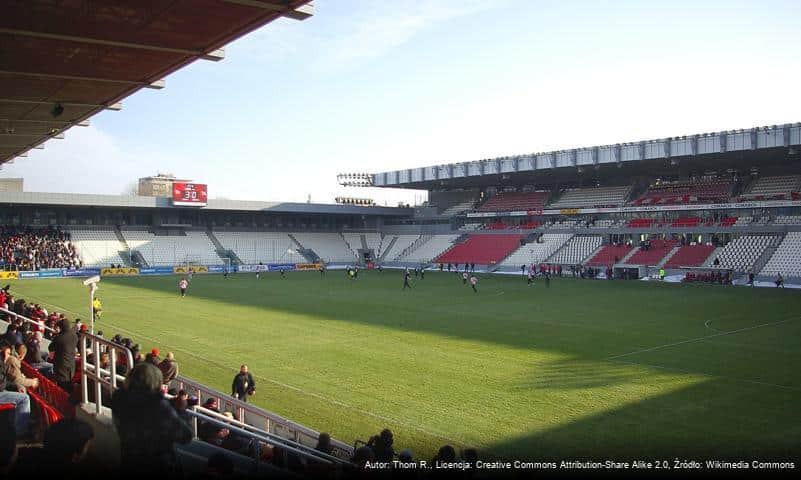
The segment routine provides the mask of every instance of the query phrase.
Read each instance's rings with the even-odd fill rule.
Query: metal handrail
[[[95,413],[99,415],[102,411],[102,385],[109,385],[112,391],[116,390],[120,381],[124,381],[125,377],[117,374],[117,352],[122,353],[126,362],[126,372],[130,371],[134,366],[133,355],[129,349],[104,338],[87,332],[79,332],[79,339],[81,370],[81,404],[88,404],[88,378],[94,379]],[[110,359],[109,371],[100,367],[100,348],[102,344],[107,351],[114,353],[109,355]],[[87,343],[91,344],[91,350],[94,354],[92,363],[89,363],[87,356]]]
[[[313,448],[280,436],[275,434],[270,433],[235,419],[231,419],[220,413],[197,405],[186,411],[193,417],[193,428],[197,437],[197,419],[208,421],[222,427],[273,445],[279,445],[286,450],[294,452],[306,458],[333,465],[349,465],[350,462],[317,450]]]
[[[10,315],[17,319],[21,319],[25,322],[35,325],[38,327],[44,327],[45,330],[55,333],[55,331],[53,328],[49,327],[43,322],[40,324],[40,322],[29,318],[4,308],[0,308],[0,312]]]
[[[247,424],[245,414],[254,417],[265,424],[262,430],[275,435],[275,427],[281,427],[291,434],[294,442],[301,443],[301,439],[305,438],[316,443],[319,438],[319,432],[274,413],[237,399],[180,375],[173,380],[172,385],[178,390],[185,390],[189,394],[191,389],[200,403],[209,398],[216,399],[222,408],[224,403],[233,407],[235,419]],[[354,452],[353,448],[346,443],[332,438],[331,443],[332,449],[340,459],[348,459],[352,457]]]

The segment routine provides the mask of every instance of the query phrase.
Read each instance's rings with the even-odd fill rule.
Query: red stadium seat
[[[471,235],[465,242],[454,245],[452,248],[440,255],[435,261],[437,263],[474,263],[482,265],[495,264],[510,254],[515,250],[520,247],[520,240],[524,237],[516,234],[500,234],[498,235]]]

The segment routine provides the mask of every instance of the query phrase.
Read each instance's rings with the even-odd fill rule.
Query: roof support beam
[[[146,88],[161,89],[165,87],[166,83],[164,79],[158,80],[154,82],[145,82],[124,80],[103,78],[65,75],[48,74],[32,72],[25,72],[0,70],[0,75],[10,75],[43,78],[70,80],[120,84],[129,85],[139,85]]]
[[[50,120],[39,120],[17,119],[0,118],[0,122],[28,123],[43,124],[62,125],[69,126],[75,120],[66,120],[62,121]],[[76,126],[87,127],[91,124],[89,120],[85,120],[74,124]]]
[[[246,6],[277,12],[282,12],[282,16],[296,20],[302,21],[312,16],[314,9],[313,2],[309,2],[300,6],[293,8],[287,4],[289,2],[282,2],[275,0],[224,0],[225,2],[235,4]]]
[[[111,105],[93,104],[89,104],[56,100],[50,101],[23,100],[15,99],[8,99],[0,98],[0,103],[36,104],[37,105],[51,105],[60,104],[63,106],[70,106],[94,108],[103,108],[110,110],[118,111],[122,109],[122,103],[119,102]]]
[[[210,52],[203,52],[205,51],[165,47],[127,42],[113,41],[87,37],[68,35],[53,34],[42,32],[4,28],[0,28],[0,34],[6,34],[11,35],[79,43],[126,48],[144,50],[185,55],[192,56],[214,61],[221,60],[224,56],[224,51],[220,49]]]

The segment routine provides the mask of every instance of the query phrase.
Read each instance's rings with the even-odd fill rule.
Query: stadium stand
[[[374,258],[380,258],[380,256],[384,247],[385,237],[381,233],[375,232],[371,232],[362,234],[363,235],[368,249],[372,249],[374,254]]]
[[[760,273],[763,275],[773,275],[780,274],[786,277],[801,277],[801,232],[789,232],[785,237]]]
[[[620,220],[610,219],[598,219],[600,220],[591,221],[587,224],[588,228],[614,228],[620,226],[621,222]]]
[[[775,224],[780,225],[801,225],[801,215],[793,215],[791,216],[777,216],[774,221]]]
[[[455,245],[444,253],[437,257],[436,262],[441,263],[474,263],[482,265],[492,265],[497,263],[506,257],[520,246],[520,240],[524,237],[516,234],[500,234],[498,235],[471,235],[463,242]]]
[[[628,221],[626,226],[629,228],[649,228],[655,224],[656,220],[652,218],[636,218]]]
[[[728,217],[724,217],[719,220],[719,225],[723,227],[729,227],[735,225],[738,221],[738,217],[732,217],[726,216]]]
[[[703,265],[715,249],[715,247],[711,245],[686,245],[680,247],[669,260],[665,263],[664,267],[667,268],[692,267]]]
[[[184,236],[172,235],[155,235],[150,232],[142,230],[122,230],[122,234],[131,249],[139,252],[150,266],[161,265],[176,265],[188,262],[195,262],[208,265],[213,265],[223,263],[217,252],[214,245],[204,231],[186,231]]]
[[[479,229],[483,227],[483,223],[468,223],[463,225],[458,229],[461,231],[474,231]]]
[[[734,183],[728,179],[714,179],[712,180],[688,180],[673,182],[665,182],[651,185],[644,194],[631,203],[636,206],[643,205],[661,205],[707,203],[724,202],[728,200]]]
[[[686,228],[697,227],[702,223],[702,219],[698,217],[680,217],[672,221],[671,226],[674,227]]]
[[[314,251],[325,263],[354,263],[357,259],[355,253],[349,248],[339,233],[310,233],[293,233],[291,234],[303,247]]]
[[[0,228],[0,264],[19,270],[35,270],[47,268],[75,268],[81,266],[80,258],[70,240],[69,233],[53,227],[41,228],[33,228],[29,227],[21,228],[9,226]]]
[[[440,215],[447,216],[453,216],[472,210],[474,206],[475,202],[471,200],[472,201],[467,201],[453,205],[445,209]]]
[[[534,192],[500,192],[493,196],[477,209],[478,211],[489,212],[518,211],[539,210],[543,209],[548,198],[549,191],[536,191]]]
[[[389,236],[385,237],[385,243],[386,245],[385,250],[379,258],[386,262],[393,261],[407,249],[417,240],[420,238],[420,235],[396,235],[394,236]],[[393,244],[393,238],[395,239]]]
[[[771,176],[761,177],[753,181],[739,198],[741,201],[750,200],[767,200],[788,199],[792,198],[792,194],[801,191],[801,175],[791,175],[789,176]]]
[[[245,232],[215,231],[214,234],[224,248],[235,252],[238,257],[246,264],[269,263],[300,263],[308,261],[302,256],[296,253],[297,246],[285,232]]]
[[[419,263],[426,263],[430,262],[441,253],[452,246],[453,242],[461,235],[435,235],[428,237],[420,237],[417,245],[412,244],[407,251],[396,258],[396,261]]]
[[[595,267],[605,267],[621,261],[625,256],[631,252],[633,247],[628,245],[620,245],[608,244],[603,247],[589,260],[585,264],[586,266]]]
[[[557,251],[551,258],[547,259],[547,263],[565,265],[577,265],[581,263],[600,247],[602,243],[602,236],[589,235],[591,236],[574,236],[566,243],[564,247]]]
[[[549,224],[546,228],[553,229],[571,229],[575,228],[577,224],[577,220],[562,220],[560,221],[556,221]]]
[[[126,263],[119,253],[127,251],[127,246],[121,242],[112,229],[83,229],[71,228],[69,231],[74,245],[85,266],[100,267],[105,267],[111,264],[125,265]]]
[[[752,268],[756,262],[769,246],[774,246],[778,243],[779,237],[770,235],[745,235],[733,240],[716,254],[720,262],[720,266],[733,269],[737,271],[744,272]]]
[[[589,208],[616,207],[625,203],[631,190],[631,185],[624,186],[583,188],[567,190],[563,193],[559,199],[549,205],[549,208],[581,208],[585,207]]]
[[[531,242],[521,246],[499,264],[499,265],[518,267],[521,265],[533,263],[538,264],[543,262],[566,243],[574,235],[570,234],[544,234],[535,242]]]
[[[753,222],[753,217],[751,216],[739,216],[741,217],[737,217],[736,221],[733,226],[739,227],[743,226],[747,226]]]
[[[650,241],[650,247],[646,248],[640,247],[626,262],[627,264],[636,265],[656,266],[678,243],[674,240],[669,240],[655,239]]]

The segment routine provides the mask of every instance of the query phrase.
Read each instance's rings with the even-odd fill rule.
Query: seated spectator
[[[449,445],[445,445],[439,449],[437,454],[432,461],[434,465],[437,461],[447,463],[456,461],[456,453],[454,448]]]
[[[384,429],[378,436],[373,436],[367,444],[373,449],[375,460],[381,462],[391,462],[394,457],[394,451],[392,447],[394,440],[392,432],[388,429]]]
[[[153,478],[172,477],[180,474],[175,450],[175,443],[189,443],[192,438],[192,430],[178,415],[161,393],[162,377],[158,368],[148,363],[141,363],[131,370],[122,388],[116,391],[112,398],[112,411],[115,424],[120,437],[121,457],[121,471],[129,475],[147,476]]]
[[[363,446],[356,449],[352,458],[351,457],[351,462],[360,468],[365,468],[365,464],[368,462],[373,462],[375,459],[373,449],[367,446]]]
[[[12,404],[9,408],[4,405],[0,411],[0,476],[6,477],[13,470],[17,457],[17,448],[15,422],[15,409]],[[9,476],[8,478],[14,478]]]
[[[14,419],[16,436],[23,437],[28,433],[28,425],[31,411],[30,406],[30,400],[27,394],[23,393],[22,389],[16,387],[8,380],[5,368],[0,368],[0,403],[7,403],[15,405],[14,414]],[[10,356],[11,346],[5,342],[0,342],[0,351],[4,357]]]
[[[206,468],[204,478],[230,478],[234,472],[234,464],[225,454],[217,453],[209,457]]]
[[[315,448],[316,450],[326,454],[331,455],[332,453],[331,438],[328,433],[323,432],[319,434],[317,444]]]
[[[13,388],[22,393],[26,393],[28,388],[36,389],[39,383],[37,378],[28,378],[21,372],[21,363],[20,358],[13,354],[10,345],[5,343],[0,346],[0,357],[3,363],[2,367],[4,371],[6,380]],[[24,353],[24,345],[20,345]]]
[[[94,438],[94,433],[90,425],[80,419],[64,419],[54,424],[46,431],[43,447],[44,459],[46,459],[48,469],[53,473],[61,477],[77,477],[82,470],[86,470],[85,459]]]
[[[158,367],[161,362],[160,358],[159,357],[159,349],[155,348],[153,348],[150,353],[146,354],[145,359],[145,361],[152,363],[154,366]]]
[[[68,320],[65,318],[60,320],[60,333],[54,338],[49,347],[50,351],[54,352],[53,364],[54,372],[54,379],[59,386],[70,394],[73,390],[72,383],[72,379],[75,373],[75,361],[78,339]]]

